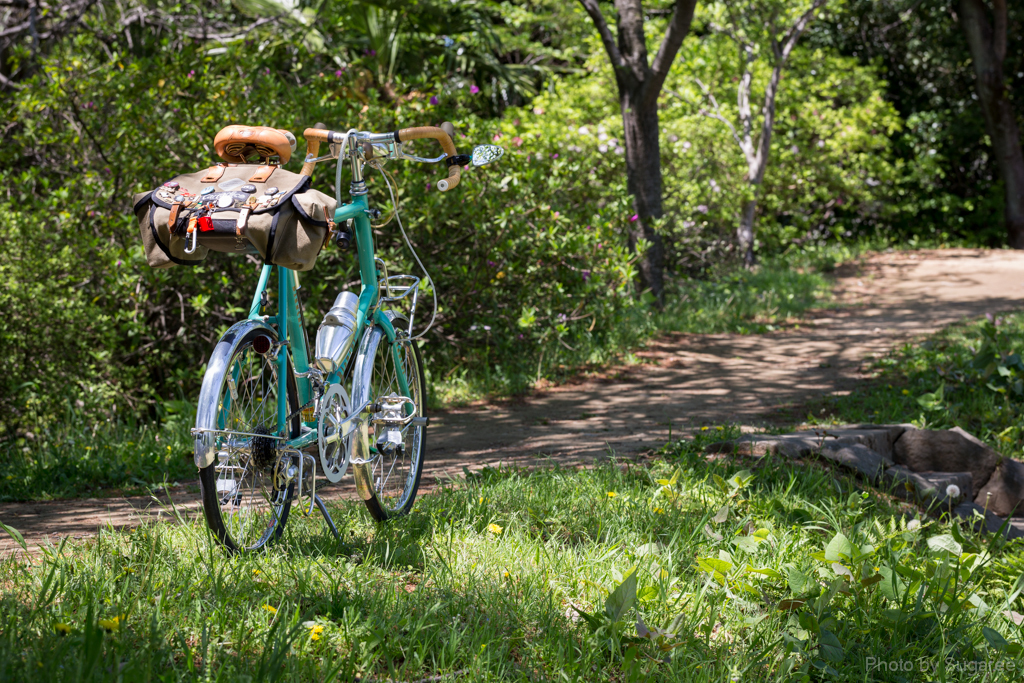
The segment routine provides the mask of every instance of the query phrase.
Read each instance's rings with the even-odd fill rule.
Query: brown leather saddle
[[[267,161],[276,155],[282,164],[287,163],[296,148],[296,138],[292,133],[286,130],[261,126],[229,125],[218,132],[214,140],[215,150],[218,156],[226,161],[234,163],[244,163],[256,153],[262,160]]]

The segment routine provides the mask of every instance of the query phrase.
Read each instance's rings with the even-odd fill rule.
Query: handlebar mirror
[[[497,160],[503,156],[504,150],[502,147],[493,145],[484,145],[474,148],[472,155],[472,166],[482,166]]]

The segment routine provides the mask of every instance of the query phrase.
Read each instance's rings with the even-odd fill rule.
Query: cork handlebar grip
[[[307,158],[314,158],[318,156],[321,142],[341,142],[344,137],[344,134],[328,130],[324,128],[308,128],[304,130],[303,135],[307,144]],[[316,162],[305,162],[300,173],[302,175],[311,176],[316,165]]]
[[[457,156],[457,152],[451,136],[444,129],[437,127],[416,127],[403,129],[396,133],[396,139],[400,142],[418,139],[434,139],[438,141],[449,158]],[[461,177],[461,167],[456,164],[449,167],[448,178],[442,180],[437,183],[438,190],[444,192],[452,189],[459,184]]]

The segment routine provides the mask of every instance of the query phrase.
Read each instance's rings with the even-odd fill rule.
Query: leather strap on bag
[[[270,165],[264,165],[259,167],[253,175],[249,179],[249,183],[266,183],[278,166]]]
[[[218,164],[209,168],[201,180],[202,183],[214,183],[220,180],[223,175],[226,168],[227,168],[227,164]]]
[[[176,200],[171,207],[170,212],[168,224],[172,233],[176,225],[182,202]]]

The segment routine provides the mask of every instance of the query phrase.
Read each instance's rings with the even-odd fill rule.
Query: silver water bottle
[[[317,331],[314,362],[323,372],[330,373],[338,370],[351,349],[354,341],[358,296],[350,291],[342,291],[336,298],[333,305],[326,315]]]

